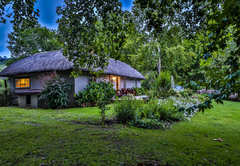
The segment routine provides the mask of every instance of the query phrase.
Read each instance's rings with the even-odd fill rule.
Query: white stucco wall
[[[80,75],[76,78],[74,79],[75,89],[75,93],[78,93],[78,91],[83,91],[86,87],[86,86],[88,83],[88,78],[87,74],[84,74]]]
[[[30,78],[31,89],[42,89],[42,88],[39,84],[39,79],[38,74],[32,74],[31,73]]]
[[[134,79],[128,78],[126,80],[126,88],[130,88],[134,87]]]
[[[137,83],[137,87],[139,87],[140,89],[141,85],[141,80],[138,80]]]

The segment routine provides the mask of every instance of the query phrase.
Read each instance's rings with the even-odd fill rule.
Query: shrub
[[[117,99],[114,109],[116,113],[116,117],[119,122],[124,124],[128,124],[132,126],[140,127],[145,128],[150,128],[154,129],[162,127],[164,122],[168,122],[179,121],[184,119],[184,113],[182,112],[178,112],[179,106],[175,105],[173,99],[169,99],[160,101],[159,99],[150,99],[149,103],[145,105],[143,101],[134,100],[131,96],[126,98],[122,98],[124,99],[119,101]]]
[[[167,98],[169,95],[169,91],[171,87],[171,74],[167,72],[161,72],[161,75],[156,78],[151,89],[152,90],[156,92],[153,93],[154,97],[161,98]]]
[[[146,79],[142,81],[141,86],[144,88],[149,90],[149,88],[150,90],[156,78],[156,76],[159,74],[155,71],[151,71],[149,72],[145,75],[145,77]]]
[[[144,119],[140,119],[130,122],[129,125],[138,127],[143,128],[153,129],[157,129],[163,126],[165,124],[158,121],[155,119],[150,119],[142,118]]]
[[[74,94],[75,104],[78,106],[82,106],[84,102],[85,103],[89,103],[88,99],[86,98],[85,97],[85,91],[79,91],[78,93]]]
[[[189,88],[186,89],[186,90],[189,94],[190,97],[193,93],[193,90]]]
[[[45,104],[49,106],[50,108],[54,109],[58,109],[62,107],[67,106],[68,96],[68,92],[70,91],[71,87],[72,86],[68,83],[67,83],[65,79],[61,78],[60,77],[56,72],[55,70],[54,72],[50,72],[45,74],[40,75],[39,78],[40,84],[43,88],[41,91],[41,95],[39,99],[43,99],[45,100]]]
[[[196,94],[197,97],[200,102],[203,102],[208,98],[200,94]]]
[[[125,96],[127,97],[122,97],[120,101],[117,97],[115,103],[114,108],[116,115],[117,120],[121,123],[126,124],[129,122],[132,123],[134,120],[136,116],[137,110],[144,104],[142,100],[137,100],[131,96]]]
[[[10,90],[8,87],[5,91],[5,88],[0,88],[0,106],[8,106],[10,104],[9,101],[9,94]]]
[[[142,95],[146,94],[146,92],[144,88],[143,87],[139,88],[141,87],[133,87],[132,89],[136,92],[136,96]]]
[[[173,90],[175,89],[170,89],[169,91],[169,95],[172,96],[176,96],[177,95],[177,91]]]
[[[84,103],[96,103],[100,111],[102,118],[102,123],[106,122],[105,121],[105,111],[109,109],[106,106],[114,96],[115,95],[115,91],[111,82],[105,82],[101,81],[99,82],[92,82],[88,85],[86,87],[84,91],[80,92],[77,92],[79,93],[75,95],[75,101],[78,105],[82,105]]]
[[[80,91],[76,94],[74,94],[74,96],[75,102],[77,106],[83,106],[84,102],[86,105],[93,104],[95,103],[91,96],[90,92],[88,91],[90,90],[86,90],[84,91]]]

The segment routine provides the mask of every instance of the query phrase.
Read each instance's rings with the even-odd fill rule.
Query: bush
[[[105,121],[105,111],[109,109],[106,106],[114,96],[115,95],[115,91],[113,88],[113,84],[110,82],[105,82],[101,81],[99,82],[92,82],[88,85],[86,87],[84,91],[80,92],[77,92],[79,93],[75,95],[75,101],[78,105],[82,105],[84,103],[96,103],[98,107],[101,111],[100,111],[102,118],[102,123],[106,122]]]
[[[193,94],[193,90],[192,90],[188,88],[184,90],[179,92],[183,97],[186,97],[194,95]]]
[[[76,94],[74,94],[74,96],[75,102],[77,106],[83,106],[84,102],[87,106],[88,105],[94,104],[94,102],[91,97],[91,93],[90,95],[89,90],[84,90],[86,91],[80,91]]]
[[[130,122],[129,125],[138,127],[143,128],[153,129],[157,129],[163,126],[165,124],[160,122],[155,119],[149,119],[143,118],[145,119],[139,119],[133,122]]]
[[[69,106],[67,105],[68,97],[68,92],[70,91],[71,87],[72,86],[68,83],[67,83],[65,79],[61,78],[60,77],[56,72],[55,70],[54,72],[50,72],[45,74],[40,75],[39,78],[40,84],[43,88],[41,91],[41,95],[39,99],[43,99],[45,100],[45,104],[49,106],[50,108],[54,109],[58,109],[65,106]]]
[[[85,97],[85,91],[79,91],[78,93],[74,94],[75,105],[76,104],[78,106],[83,106],[83,103],[89,103],[89,102]]]
[[[190,97],[193,93],[193,90],[189,88],[186,89],[186,90],[189,94]]]
[[[189,92],[188,94],[187,90],[181,90],[183,91],[179,91],[179,94],[183,97],[188,97],[189,96]]]
[[[146,79],[142,81],[141,86],[144,88],[149,90],[149,88],[150,90],[156,78],[156,76],[159,74],[155,71],[150,71],[152,72],[148,72],[145,76]]]
[[[139,88],[141,87],[133,87],[132,89],[136,92],[136,96],[145,95],[146,93],[145,89],[143,87]]]
[[[0,106],[9,106],[10,102],[9,104],[9,95],[10,89],[9,88],[5,90],[5,88],[0,88]]]
[[[119,101],[117,100],[115,105],[114,108],[116,115],[117,120],[121,123],[143,128],[150,128],[154,129],[159,128],[163,126],[163,122],[168,122],[179,121],[183,119],[184,119],[183,112],[178,112],[179,107],[176,106],[176,103],[174,106],[174,100],[170,99],[159,101],[159,99],[150,99],[149,103],[145,105],[143,101],[134,100],[132,97],[127,97]]]
[[[151,89],[152,90],[154,91],[153,95],[155,96],[153,97],[162,98],[167,98],[169,95],[169,91],[171,87],[171,74],[167,72],[161,72],[161,75],[156,78]]]
[[[169,95],[172,96],[176,96],[177,95],[177,91],[173,90],[175,89],[170,89],[169,91]]]
[[[122,97],[120,101],[117,97],[115,103],[114,108],[118,122],[125,124],[127,124],[129,122],[131,123],[135,119],[137,112],[138,109],[144,104],[142,100],[137,100],[131,96],[126,96],[128,97]]]
[[[208,98],[200,94],[196,94],[197,97],[200,102],[203,102]]]

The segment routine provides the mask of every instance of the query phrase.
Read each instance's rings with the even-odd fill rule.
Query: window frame
[[[92,74],[88,74],[88,85],[92,82],[97,82],[97,77],[96,76]],[[91,82],[90,80],[91,77]]]
[[[14,85],[16,90],[21,89],[31,89],[31,81],[30,77],[15,77],[15,83],[14,81],[15,84]],[[29,79],[29,87],[16,87],[16,83],[17,79]]]
[[[134,79],[134,87],[137,88],[137,79]]]
[[[126,78],[124,78],[123,83],[123,88],[126,89],[127,89]]]

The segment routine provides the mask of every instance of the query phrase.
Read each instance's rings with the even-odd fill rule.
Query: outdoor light
[[[116,77],[113,77],[113,80],[116,80]]]

